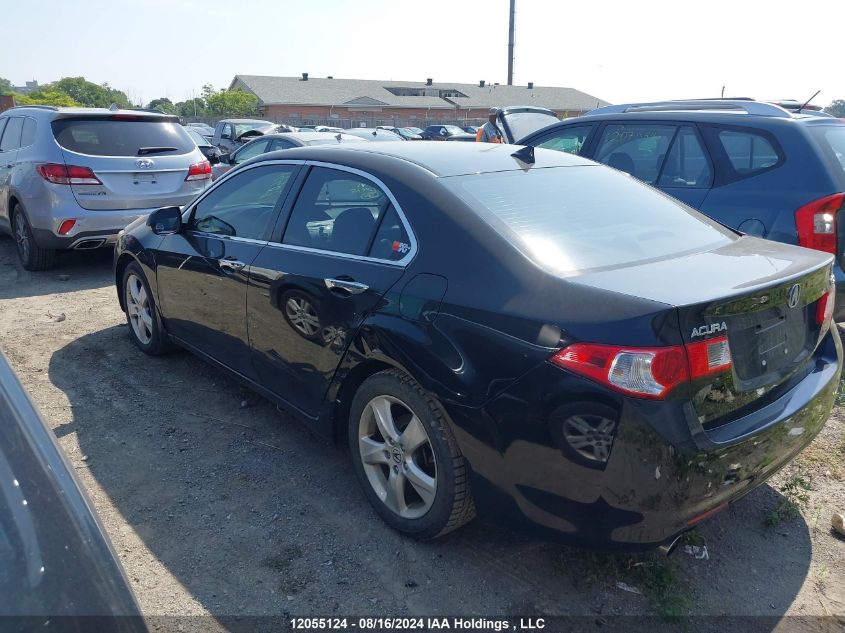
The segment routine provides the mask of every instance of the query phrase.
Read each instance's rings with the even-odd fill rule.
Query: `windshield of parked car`
[[[529,111],[518,112],[506,113],[505,118],[507,125],[515,142],[534,132],[539,130],[559,121],[559,119],[551,114],[545,112]]]
[[[538,264],[554,272],[565,274],[629,265],[676,256],[720,246],[735,238],[735,234],[688,207],[631,177],[601,166],[589,165],[476,174],[442,178],[443,182],[469,205],[508,241],[514,243]]]
[[[155,150],[156,155],[184,154],[194,150],[195,144],[184,127],[175,122],[154,119],[134,118],[130,115],[119,115],[112,118],[60,118],[52,122],[52,129],[56,140],[60,146],[69,151],[88,155],[105,156],[135,156],[150,153],[140,150]]]
[[[246,132],[253,130],[258,130],[265,131],[274,128],[275,124],[264,122],[254,122],[250,123],[238,123],[234,124],[235,134],[235,139]]]

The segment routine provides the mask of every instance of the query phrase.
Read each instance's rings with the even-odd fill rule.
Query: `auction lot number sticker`
[[[516,621],[501,619],[449,617],[375,617],[345,618],[295,617],[290,619],[291,628],[295,630],[337,630],[356,629],[364,631],[382,631],[386,630],[405,631],[434,631],[438,630],[459,631],[486,631],[497,632],[515,630],[539,630],[545,628],[545,621],[541,618],[521,618]]]

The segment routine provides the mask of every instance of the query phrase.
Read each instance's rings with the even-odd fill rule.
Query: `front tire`
[[[474,518],[475,508],[469,488],[467,466],[439,404],[413,380],[397,370],[386,370],[369,377],[359,388],[351,404],[348,438],[354,469],[366,496],[376,511],[387,524],[406,535],[421,539],[435,538],[460,527]]]
[[[12,229],[18,255],[24,269],[31,271],[43,271],[52,268],[55,262],[56,250],[40,248],[36,243],[28,220],[20,205],[15,205],[12,212]]]
[[[124,300],[124,304],[130,336],[133,342],[140,350],[149,355],[159,355],[169,352],[172,348],[165,335],[160,323],[153,296],[145,276],[140,266],[136,262],[132,262],[125,269],[122,280],[122,289]]]

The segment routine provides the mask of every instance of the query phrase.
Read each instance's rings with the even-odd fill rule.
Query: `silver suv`
[[[56,251],[62,249],[92,249],[112,244],[120,230],[137,218],[161,207],[185,205],[209,185],[212,167],[176,117],[137,111],[85,108],[58,108],[45,106],[11,108],[0,115],[0,230],[13,235],[22,264],[27,270],[44,270],[52,267]]]

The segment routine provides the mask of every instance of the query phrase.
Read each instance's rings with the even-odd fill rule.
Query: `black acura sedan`
[[[447,533],[480,514],[598,547],[671,545],[678,535],[759,485],[813,440],[831,412],[841,367],[841,341],[832,321],[831,255],[737,234],[631,177],[574,155],[508,145],[419,142],[300,148],[260,155],[234,169],[185,208],[163,208],[127,227],[116,245],[115,280],[133,342],[147,354],[161,354],[174,344],[194,352],[288,410],[328,438],[345,437],[364,493],[379,515],[398,531],[424,539]]]

